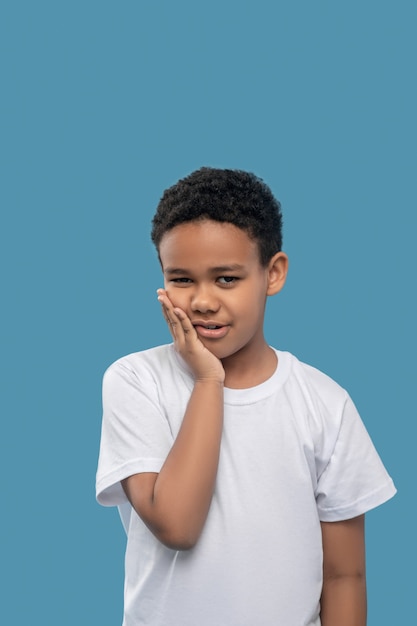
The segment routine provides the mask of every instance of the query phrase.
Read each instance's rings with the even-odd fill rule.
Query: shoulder
[[[173,344],[165,344],[141,351],[130,353],[119,358],[109,365],[104,374],[104,378],[115,372],[128,371],[135,373],[150,371],[154,369],[159,369],[168,363],[172,358]]]
[[[341,385],[328,375],[315,367],[299,360],[296,356],[287,352],[285,355],[289,362],[289,374],[287,378],[287,385],[294,388],[299,394],[301,392],[304,397],[314,399],[318,403],[332,406],[343,405],[346,401],[348,397],[347,391]]]
[[[170,376],[177,366],[175,362],[174,348],[172,344],[165,344],[141,351],[128,354],[119,358],[110,365],[105,371],[103,377],[103,385],[104,389],[126,383],[134,384],[136,383],[154,385],[159,385],[166,377]]]
[[[289,360],[288,374],[284,386],[284,392],[292,417],[293,422],[303,440],[310,442],[314,450],[315,456],[321,458],[324,464],[331,454],[337,441],[347,408],[352,402],[347,391],[329,376],[318,369],[299,360],[293,355],[286,353]]]

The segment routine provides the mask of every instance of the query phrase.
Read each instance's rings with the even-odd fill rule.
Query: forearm
[[[366,598],[366,582],[365,575],[360,574],[324,578],[321,602],[321,626],[366,626],[367,603]]]
[[[193,545],[200,534],[208,513],[214,488],[218,466],[223,420],[223,385],[214,381],[212,382],[197,382],[191,395],[181,428],[174,444],[159,474],[155,484],[153,506],[164,526],[169,519],[170,532],[186,545]]]
[[[192,547],[196,542],[204,525],[212,498],[218,467],[223,421],[223,383],[216,381],[207,380],[203,382],[196,382],[192,393],[177,437],[165,462],[158,475],[154,475],[152,484],[148,483],[144,484],[141,475],[133,476],[125,481],[123,486],[132,504],[139,515],[161,542],[174,549],[186,549]]]
[[[335,522],[322,522],[323,556],[323,586],[321,602],[321,620],[322,626],[366,626],[366,572],[365,561],[364,514],[351,519]]]

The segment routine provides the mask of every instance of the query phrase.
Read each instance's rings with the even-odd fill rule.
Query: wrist
[[[223,390],[224,386],[224,378],[222,379],[215,377],[196,377],[194,383],[195,386],[211,386],[214,388],[218,388],[222,390]]]

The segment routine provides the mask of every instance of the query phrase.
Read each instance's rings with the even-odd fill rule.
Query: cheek
[[[166,285],[165,289],[168,296],[174,307],[178,307],[182,309],[186,309],[187,307],[188,300],[186,296],[185,290],[171,289]]]

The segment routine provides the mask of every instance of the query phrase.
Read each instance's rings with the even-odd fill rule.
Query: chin
[[[227,358],[233,354],[235,352],[231,352],[228,350],[223,348],[223,349],[219,346],[215,346],[205,343],[204,342],[204,346],[215,356],[220,360],[226,359]]]

